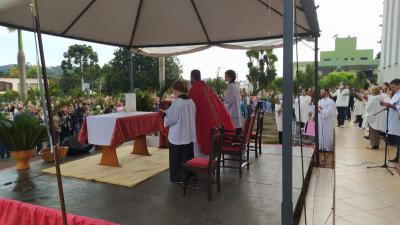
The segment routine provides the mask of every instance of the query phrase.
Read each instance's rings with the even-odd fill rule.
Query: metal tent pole
[[[318,111],[318,107],[319,95],[320,97],[318,70],[319,70],[318,59],[318,36],[317,36],[313,39],[315,39],[314,43],[315,43],[314,51],[315,55],[314,64],[314,88],[315,92],[314,95],[315,117],[314,115],[315,121],[315,151],[314,151],[316,155],[315,158],[315,166],[319,166],[319,126]]]
[[[41,33],[40,22],[39,11],[37,6],[37,0],[32,0],[33,8],[32,12],[34,17],[34,21],[36,26],[35,29],[37,34],[41,64],[45,93],[46,100],[49,119],[50,132],[53,133],[54,129],[54,125],[53,116],[49,91],[48,79],[45,60],[44,55],[43,45]],[[67,225],[67,221],[65,205],[63,189],[59,161],[58,148],[57,146],[54,150],[55,165],[56,169],[56,174],[60,201],[62,216],[64,225]],[[55,143],[54,135],[51,135],[53,143]]]
[[[283,130],[282,161],[282,192],[281,215],[281,219],[282,225],[293,225],[293,213],[292,190],[292,129],[293,107],[293,28],[294,22],[293,18],[294,8],[293,0],[285,0],[284,3],[283,42],[283,77],[284,81],[283,86]]]

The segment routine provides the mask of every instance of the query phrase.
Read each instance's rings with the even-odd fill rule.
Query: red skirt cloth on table
[[[3,225],[62,225],[63,222],[60,210],[53,209],[21,202],[13,200],[5,199],[0,198],[0,224]],[[90,218],[71,214],[67,214],[68,225],[119,225],[121,224],[112,223],[107,221]]]

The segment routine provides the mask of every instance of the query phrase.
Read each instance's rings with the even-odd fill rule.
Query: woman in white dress
[[[380,101],[383,101],[383,98],[381,94],[379,86],[375,86],[370,88],[370,96],[368,97],[368,101],[365,108],[365,115],[369,129],[369,134],[370,144],[369,149],[379,149],[380,137],[380,132],[385,129],[386,113],[381,111],[386,108],[380,105]]]

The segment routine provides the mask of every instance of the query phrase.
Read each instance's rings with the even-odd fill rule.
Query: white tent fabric
[[[38,6],[42,32],[48,34],[136,49],[140,52],[147,54],[165,55],[186,53],[204,49],[211,45],[217,45],[228,48],[253,48],[271,46],[280,46],[283,29],[283,0],[112,0],[38,0]],[[31,0],[0,0],[0,25],[28,30],[32,30],[32,19],[30,9]],[[314,0],[296,0],[297,28],[299,36],[309,36],[318,34],[319,30],[315,11]],[[270,40],[270,42],[256,42],[261,41]],[[178,48],[165,48],[167,47],[180,47]]]
[[[134,52],[144,55],[156,57],[162,56],[179,55],[191,53],[204,50],[208,48],[212,47],[212,45],[197,45],[195,46],[186,46],[164,47],[152,47],[133,49]],[[218,47],[229,49],[236,49],[247,50],[249,49],[254,50],[263,50],[276,48],[281,47],[283,43],[283,39],[274,39],[270,40],[252,41],[243,42],[227,43],[216,45]]]

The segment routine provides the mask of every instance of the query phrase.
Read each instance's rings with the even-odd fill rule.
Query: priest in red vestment
[[[191,79],[192,85],[188,93],[188,97],[194,101],[196,108],[196,128],[197,144],[200,149],[201,153],[209,155],[210,149],[210,138],[211,128],[223,124],[225,129],[234,130],[234,127],[229,114],[221,101],[211,88],[206,85],[205,82],[201,81],[201,74],[199,70],[192,70],[191,73]]]

